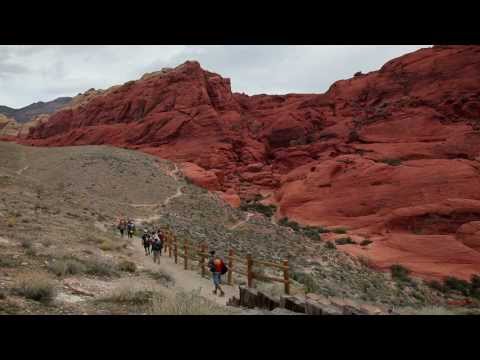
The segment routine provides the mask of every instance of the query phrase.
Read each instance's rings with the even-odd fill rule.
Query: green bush
[[[441,292],[445,292],[446,289],[445,288],[442,283],[436,280],[432,280],[432,281],[427,282],[427,285],[433,289]]]
[[[347,229],[343,228],[337,228],[330,231],[337,234],[345,234],[347,233]]]
[[[304,235],[314,240],[320,241],[321,239],[321,237],[317,229],[312,227],[305,227],[307,228],[303,228],[302,231],[303,235]]]
[[[401,165],[402,161],[399,159],[384,159],[380,161],[391,166],[397,166]]]
[[[468,296],[469,296],[472,290],[471,285],[468,281],[463,280],[453,277],[446,277],[444,280],[444,285],[447,290],[460,291],[463,295]]]
[[[255,202],[251,203],[243,203],[240,208],[243,211],[251,211],[260,213],[268,217],[272,217],[275,214],[276,210],[276,206],[274,205],[265,205],[258,202]]]
[[[368,240],[370,239],[366,239],[364,240],[359,244],[362,246],[366,246],[372,243],[374,241]]]
[[[480,276],[478,275],[472,275],[471,280],[470,287],[471,285],[471,291],[470,295],[475,298],[480,299]]]
[[[296,232],[300,231],[301,227],[298,223],[294,221],[291,221],[286,217],[279,220],[279,225],[292,228],[295,232]]]
[[[15,267],[19,265],[19,262],[15,259],[8,257],[2,257],[5,255],[1,254],[0,255],[0,268],[8,268]]]
[[[391,274],[393,279],[403,282],[410,282],[411,280],[409,276],[410,272],[410,270],[403,266],[398,264],[395,264],[390,267]]]
[[[345,238],[336,239],[335,242],[338,245],[357,244],[349,237],[343,237]]]

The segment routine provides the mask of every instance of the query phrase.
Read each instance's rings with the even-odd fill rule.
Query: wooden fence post
[[[201,252],[201,271],[202,277],[206,276],[205,275],[205,255],[204,255],[206,252],[207,251],[205,243],[203,243],[200,250]]]
[[[253,274],[252,269],[253,265],[253,261],[251,255],[252,254],[247,254],[247,284],[248,288],[251,288],[252,286]]]
[[[188,268],[188,253],[187,240],[184,240],[184,269],[187,270]]]
[[[286,268],[284,268],[284,286],[285,294],[289,295],[290,293],[290,289],[289,274],[288,270],[289,264],[288,260],[284,260],[284,263],[283,263]]]
[[[176,237],[174,235],[173,239],[174,245],[174,261],[176,265],[178,262],[178,246]]]
[[[232,249],[230,249],[229,252],[228,270],[227,278],[228,280],[228,284],[231,285],[233,284],[232,278],[233,264],[233,254],[234,254]]]

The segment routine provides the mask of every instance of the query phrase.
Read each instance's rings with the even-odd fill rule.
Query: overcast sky
[[[250,95],[264,93],[272,94],[325,92],[334,81],[351,77],[357,71],[368,72],[378,69],[389,60],[427,45],[335,46],[239,46],[235,45],[215,46],[103,46],[96,45],[80,46],[37,46],[0,46],[0,104],[16,108],[22,107],[37,101],[49,101],[61,96],[74,96],[91,88],[102,89],[141,77],[144,73],[159,70],[163,67],[174,67],[187,60],[198,60],[204,69],[218,73],[224,77],[231,78],[232,90],[236,92],[244,92]]]

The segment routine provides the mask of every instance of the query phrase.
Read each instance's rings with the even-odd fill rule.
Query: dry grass
[[[53,282],[46,277],[42,275],[33,274],[31,275],[26,275],[19,279],[16,284],[13,290],[17,294],[25,297],[32,300],[38,301],[42,303],[50,303],[55,296],[56,291]]]
[[[226,315],[231,313],[228,310],[200,296],[199,291],[195,291],[187,292],[183,291],[177,292],[175,296],[171,296],[157,295],[153,297],[150,312],[153,315]]]
[[[59,260],[53,261],[49,264],[48,269],[56,275],[60,277],[61,276],[74,275],[86,272],[87,269],[86,266],[79,261],[75,259],[61,259]]]
[[[127,260],[123,260],[119,263],[118,268],[121,272],[122,271],[133,273],[135,273],[137,269],[137,267],[135,263],[131,261]]]
[[[101,298],[98,301],[104,302],[126,304],[131,305],[144,305],[150,303],[154,294],[152,290],[136,286],[133,284],[125,284],[120,287],[113,290],[112,292]]]
[[[150,270],[145,270],[145,274],[146,273],[154,279],[159,281],[163,286],[166,286],[173,285],[175,282],[172,276],[164,271],[163,271],[159,269],[154,271]]]

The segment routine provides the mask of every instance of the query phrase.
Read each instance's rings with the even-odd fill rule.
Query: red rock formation
[[[341,246],[348,252],[369,257],[376,266],[383,269],[396,262],[409,266],[414,273],[429,277],[454,275],[465,278],[480,271],[477,223],[480,215],[480,46],[438,46],[414,52],[388,62],[380,70],[337,82],[324,94],[292,94],[281,96],[232,94],[229,80],[202,69],[197,62],[188,62],[174,69],[166,69],[89,97],[79,105],[56,113],[47,122],[31,130],[26,144],[52,146],[91,144],[107,144],[136,149],[181,163],[184,172],[196,184],[221,192],[223,198],[238,206],[237,194],[244,197],[258,193],[275,193],[269,200],[279,206],[279,216],[287,216],[302,223],[344,226],[356,233],[376,240],[366,249],[353,245]]]

